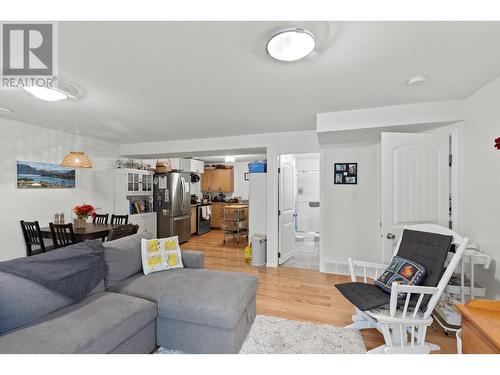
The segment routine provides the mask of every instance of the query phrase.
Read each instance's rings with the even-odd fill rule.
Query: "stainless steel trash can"
[[[265,235],[255,234],[252,238],[252,266],[262,266],[266,265],[267,249],[267,239]]]

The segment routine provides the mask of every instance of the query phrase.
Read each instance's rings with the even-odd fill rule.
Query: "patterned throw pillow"
[[[183,268],[182,257],[180,247],[179,248],[178,235],[173,237],[158,239],[142,239],[141,246],[141,250],[143,271],[145,275],[155,272],[178,268]]]
[[[424,266],[418,263],[399,256],[394,256],[389,266],[375,282],[376,287],[377,286],[387,293],[391,294],[391,287],[393,282],[404,285],[419,285],[423,280],[426,274],[426,270]],[[406,293],[398,293],[398,298],[406,298]]]

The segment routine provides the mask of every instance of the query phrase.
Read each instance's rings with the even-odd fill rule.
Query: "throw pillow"
[[[146,240],[148,239],[142,239],[141,250],[143,271],[145,275],[155,272],[178,268],[183,268],[182,257],[177,236],[167,238]]]
[[[375,282],[375,285],[387,293],[391,294],[391,287],[393,282],[404,285],[419,285],[423,280],[426,274],[426,270],[425,267],[418,263],[399,256],[394,256],[389,266]],[[398,293],[398,298],[406,298],[406,293]]]

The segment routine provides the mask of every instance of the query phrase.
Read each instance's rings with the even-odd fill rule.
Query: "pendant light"
[[[83,151],[72,151],[67,155],[65,156],[59,166],[65,167],[76,168],[93,168],[92,163],[88,157]],[[78,129],[75,125],[75,149],[78,149]]]

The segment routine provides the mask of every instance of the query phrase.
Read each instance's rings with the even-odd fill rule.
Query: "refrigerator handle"
[[[185,185],[185,181],[184,177],[181,177],[182,193],[181,205],[181,209],[184,213],[185,208],[186,192]]]
[[[184,215],[182,216],[178,216],[173,218],[174,221],[184,220],[189,218],[189,215]]]

